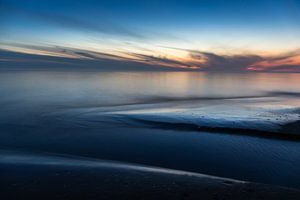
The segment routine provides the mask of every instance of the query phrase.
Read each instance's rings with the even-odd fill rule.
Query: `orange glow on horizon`
[[[254,64],[249,67],[251,68],[256,68],[254,69],[263,68],[269,68],[281,66],[300,66],[300,55],[296,55],[296,56],[287,57],[287,58],[278,59],[262,61]]]

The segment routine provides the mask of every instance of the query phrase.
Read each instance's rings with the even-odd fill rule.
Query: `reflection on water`
[[[266,92],[271,91],[279,91],[300,92],[300,74],[268,74],[264,73],[246,74],[212,74],[189,72],[139,72],[135,73],[107,72],[0,72],[0,91],[2,95],[0,102],[12,102],[19,101],[20,104],[33,102],[39,104],[45,104],[49,105],[58,104],[68,104],[91,105],[121,103],[129,103],[149,97],[225,97],[262,95]]]

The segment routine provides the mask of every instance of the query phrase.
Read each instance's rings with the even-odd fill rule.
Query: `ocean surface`
[[[0,71],[0,163],[39,162],[44,162],[49,154],[63,158],[99,159],[138,164],[176,170],[181,170],[234,179],[296,188],[300,189],[300,74],[253,73],[249,74],[221,74],[194,72],[107,72],[85,71]]]

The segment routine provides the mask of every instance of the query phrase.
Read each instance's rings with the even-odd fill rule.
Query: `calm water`
[[[116,72],[112,73],[98,72],[0,72],[0,91],[2,95],[1,102],[20,101],[19,104],[34,102],[34,103],[51,105],[56,104],[61,104],[70,105],[77,104],[81,105],[96,104],[118,104],[134,102],[150,97],[228,97],[241,96],[264,95],[268,92],[279,91],[300,92],[300,74],[212,74],[184,72],[160,72],[152,73],[148,72],[126,73]]]
[[[14,71],[7,72],[1,71],[0,76],[0,148],[5,151],[0,151],[0,156],[6,152],[41,152],[123,161],[195,172],[238,179],[300,188],[300,140],[292,140],[245,134],[241,131],[237,134],[222,131],[210,133],[194,130],[194,126],[202,126],[228,128],[240,128],[251,131],[266,130],[280,132],[282,125],[300,120],[300,74],[213,74],[182,72],[109,72],[88,72]]]

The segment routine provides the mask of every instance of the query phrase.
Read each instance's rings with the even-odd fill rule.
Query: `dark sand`
[[[150,167],[100,160],[90,160],[82,158],[77,158],[58,156],[50,156],[15,155],[2,158],[0,167],[1,177],[0,183],[1,191],[0,199],[47,199],[51,200],[68,199],[82,199],[86,200],[91,199],[189,199],[234,200],[241,199],[245,200],[252,199],[261,200],[259,199],[271,200],[275,199],[296,200],[300,199],[300,190],[298,190],[253,183],[237,181],[181,171]]]
[[[296,121],[294,122],[288,123],[282,126],[282,130],[283,132],[287,132],[292,134],[297,135],[299,136],[300,134],[300,121]]]

